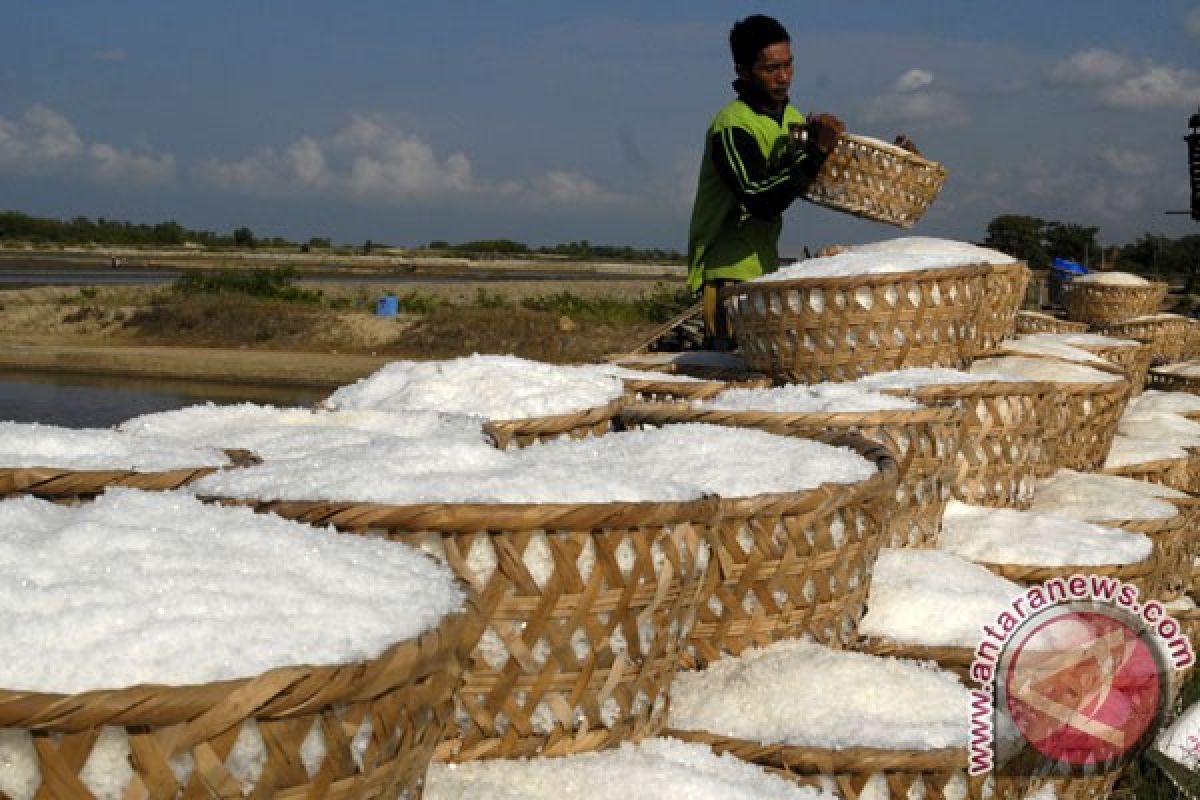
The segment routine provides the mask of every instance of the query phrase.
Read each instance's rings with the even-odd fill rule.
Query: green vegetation
[[[612,296],[584,297],[565,291],[525,298],[521,304],[527,309],[610,322],[644,322],[659,323],[666,322],[691,305],[692,300],[686,290],[657,284],[654,290],[631,300]]]
[[[535,249],[524,243],[507,239],[470,240],[459,244],[451,244],[441,239],[429,242],[428,249],[444,251],[458,255],[482,258],[489,258],[534,255],[550,256],[583,260],[608,259],[629,262],[683,263],[684,257],[678,251],[655,248],[640,249],[629,246],[593,245],[586,240],[542,247]]]
[[[67,245],[91,244],[133,246],[182,246],[188,242],[214,248],[233,247],[254,248],[259,246],[276,247],[292,247],[291,243],[278,237],[260,239],[247,227],[240,227],[227,236],[208,231],[188,230],[173,220],[150,225],[98,218],[94,221],[82,216],[67,220],[34,217],[17,211],[0,211],[0,240],[26,241],[38,245],[54,244]]]
[[[483,287],[478,287],[474,302],[475,306],[486,309],[502,309],[511,307],[511,303],[503,294],[496,292],[492,292]]]
[[[288,302],[314,305],[322,302],[323,294],[320,290],[311,290],[294,286],[295,270],[291,267],[280,267],[269,269],[237,270],[224,269],[217,271],[185,270],[172,285],[173,290],[185,295],[214,294],[239,294]]]

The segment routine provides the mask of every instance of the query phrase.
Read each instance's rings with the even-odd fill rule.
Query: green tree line
[[[1200,234],[1187,235],[1177,239],[1145,233],[1132,242],[1119,246],[1102,247],[1097,238],[1099,228],[1044,219],[1028,215],[1007,214],[996,217],[989,223],[984,244],[1025,261],[1034,269],[1045,269],[1057,258],[1068,259],[1093,269],[1101,267],[1186,282],[1185,291],[1190,294],[1200,289]]]
[[[253,248],[258,246],[277,247],[296,246],[281,237],[259,238],[247,227],[240,227],[227,234],[187,229],[174,220],[162,222],[152,225],[100,218],[94,220],[81,216],[66,220],[33,216],[16,211],[0,211],[0,240],[14,240],[27,241],[37,244],[55,244],[70,245],[89,244],[135,246],[180,246],[189,242],[209,247],[222,248],[236,247]]]

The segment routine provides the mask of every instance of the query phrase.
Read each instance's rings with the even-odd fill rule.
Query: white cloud
[[[961,99],[947,92],[931,91],[916,91],[877,96],[867,101],[862,114],[868,123],[882,123],[917,124],[927,127],[960,127],[970,123],[970,114]]]
[[[914,68],[899,77],[896,82],[896,91],[901,92],[912,92],[926,87],[933,83],[934,77],[932,73],[926,70]]]
[[[1100,96],[1105,103],[1116,108],[1135,109],[1189,107],[1200,103],[1200,74],[1192,70],[1150,66],[1145,70],[1118,83],[1104,88]]]
[[[1102,49],[1091,49],[1076,53],[1053,67],[1049,76],[1052,83],[1093,87],[1101,103],[1112,108],[1142,110],[1154,108],[1181,108],[1200,103],[1200,74],[1194,70],[1158,65],[1148,60],[1138,63],[1118,54]]]
[[[111,63],[117,63],[124,62],[127,57],[126,51],[122,48],[118,47],[97,51],[93,53],[93,59],[100,62]]]
[[[1127,77],[1135,68],[1131,61],[1121,55],[1097,48],[1078,52],[1051,68],[1050,79],[1055,83],[1084,85],[1109,83]]]
[[[111,181],[128,180],[144,183],[157,183],[169,180],[175,174],[175,157],[170,154],[156,157],[152,155],[135,153],[118,149],[110,145],[98,143],[88,147],[88,154],[93,163],[94,172],[98,178]]]
[[[171,154],[158,155],[121,149],[111,144],[85,141],[71,121],[64,115],[45,106],[34,105],[18,121],[9,121],[0,116],[0,170],[29,174],[80,172],[100,181],[127,180],[138,182],[160,182],[172,178],[175,170],[175,159]]]
[[[1185,17],[1185,28],[1190,35],[1200,40],[1200,6],[1190,10]]]
[[[1149,176],[1157,172],[1158,166],[1154,159],[1145,153],[1107,148],[1098,153],[1100,161],[1118,175],[1137,178]]]
[[[268,147],[246,158],[229,161],[211,159],[201,163],[197,171],[201,178],[224,190],[267,195],[299,191],[323,192],[362,199],[399,203],[458,198],[495,198],[532,207],[593,205],[618,202],[621,198],[586,176],[570,170],[553,170],[528,179],[493,182],[477,177],[471,160],[463,152],[440,156],[432,146],[381,116],[358,115],[326,139],[304,136],[280,152]]]

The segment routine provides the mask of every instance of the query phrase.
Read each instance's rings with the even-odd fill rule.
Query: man
[[[718,298],[718,289],[726,283],[750,279],[778,268],[777,245],[782,226],[782,213],[814,177],[845,127],[839,119],[829,114],[814,115],[808,120],[789,104],[788,93],[794,72],[789,34],[777,20],[758,14],[736,22],[729,35],[737,78],[733,85],[738,97],[719,111],[709,128],[690,224],[688,289],[703,292],[706,347],[729,349],[732,343]]]

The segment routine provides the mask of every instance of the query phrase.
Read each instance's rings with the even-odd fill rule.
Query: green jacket
[[[778,268],[777,242],[782,229],[782,213],[812,178],[820,164],[802,151],[785,152],[790,124],[804,124],[804,117],[791,104],[786,105],[779,119],[754,108],[743,94],[718,112],[709,129],[690,222],[688,250],[688,288],[696,293],[704,282],[719,279],[748,280]]]

